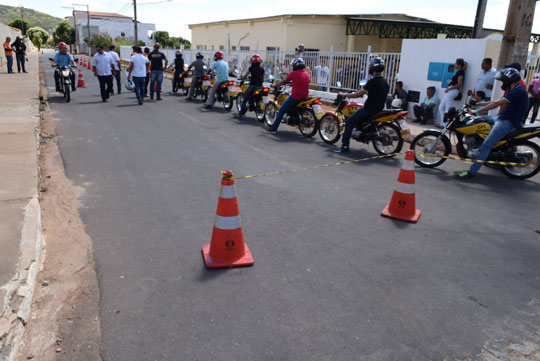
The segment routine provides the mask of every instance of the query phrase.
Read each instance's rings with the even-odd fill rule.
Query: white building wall
[[[465,82],[462,91],[463,96],[461,101],[455,101],[456,107],[461,106],[466,101],[467,90],[474,90],[477,79],[481,71],[481,66],[482,60],[486,57],[493,57],[495,67],[497,59],[492,55],[497,52],[493,49],[500,47],[500,41],[487,39],[404,39],[402,45],[401,60],[398,77],[404,84],[404,89],[408,91],[412,90],[420,92],[420,103],[426,95],[426,88],[433,85],[436,89],[436,95],[441,101],[445,94],[440,81],[433,81],[427,80],[429,63],[434,62],[453,63],[458,58],[463,58],[467,63],[467,67],[465,77]],[[412,109],[414,105],[419,104],[409,102],[409,115],[413,115]]]

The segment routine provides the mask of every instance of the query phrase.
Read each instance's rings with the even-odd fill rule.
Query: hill
[[[61,19],[52,16],[32,9],[23,8],[24,19],[28,21],[31,27],[38,26],[46,30],[50,33],[54,30],[56,26]],[[6,25],[16,18],[20,18],[21,11],[19,7],[15,7],[4,5],[0,5],[0,22],[6,24]]]

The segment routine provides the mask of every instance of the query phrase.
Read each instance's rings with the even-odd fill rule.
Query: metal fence
[[[525,80],[526,84],[530,84],[531,80],[536,77],[540,77],[540,55],[529,55],[527,62]]]
[[[361,80],[368,80],[367,66],[371,57],[378,56],[385,60],[386,69],[383,75],[390,85],[390,92],[393,92],[399,74],[400,53],[339,52],[305,52],[301,55],[311,76],[311,88],[324,91],[351,90],[358,90]],[[270,79],[270,75],[279,80],[284,79],[290,70],[290,62],[299,55],[294,52],[268,50],[256,52],[263,58],[263,66],[266,72],[266,80]],[[232,72],[236,70],[243,75],[249,67],[251,57],[255,51],[225,51],[224,55]],[[195,60],[195,54],[199,51],[203,52],[205,62],[210,66],[215,50],[193,50],[183,50],[184,61],[188,64]],[[122,59],[129,60],[131,53],[131,46],[121,46],[120,55]],[[162,49],[171,63],[175,57],[176,49]]]

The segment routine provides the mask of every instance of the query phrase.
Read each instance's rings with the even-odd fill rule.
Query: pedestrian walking
[[[98,77],[100,88],[101,95],[103,102],[107,102],[109,98],[112,86],[112,80],[114,69],[114,63],[113,59],[110,54],[106,53],[101,45],[97,45],[96,48],[97,52],[94,56],[92,60],[92,64],[94,76]]]
[[[130,64],[128,68],[128,80],[133,79],[135,86],[135,92],[139,105],[143,105],[144,89],[146,76],[148,72],[148,68],[149,60],[142,54],[142,50],[140,46],[134,46],[133,48],[135,55],[132,56],[130,60]]]
[[[115,70],[114,74],[113,74],[116,80],[117,86],[117,94],[120,94],[122,89],[121,82],[121,77],[120,72],[121,74],[121,68],[120,59],[118,54],[115,50],[115,45],[110,45],[109,48],[109,52],[108,52],[113,59],[114,63]],[[114,94],[114,86],[111,86],[111,94]]]
[[[148,86],[150,81],[150,77],[151,65],[149,65],[147,75],[146,73],[145,82],[145,90],[144,97],[147,97],[148,95]],[[144,54],[143,54],[147,59],[151,50],[147,47],[144,48]]]
[[[11,42],[11,38],[10,37],[6,37],[6,39],[3,45],[5,55],[7,62],[7,69],[9,74],[15,73],[13,71],[13,51],[10,42]]]
[[[26,68],[25,70],[26,50],[26,46],[20,37],[17,36],[15,42],[11,44],[11,47],[15,50],[18,72],[19,73],[21,72],[21,68],[23,73],[27,73]]]
[[[446,94],[443,98],[441,102],[439,107],[440,117],[439,124],[435,125],[440,128],[444,128],[445,124],[445,114],[449,111],[452,106],[454,101],[459,95],[462,87],[464,83],[465,71],[465,63],[463,58],[456,59],[455,67],[457,71],[452,78],[449,87],[445,91]]]
[[[150,99],[153,100],[154,92],[154,87],[156,87],[156,99],[157,101],[161,100],[161,87],[163,79],[163,69],[167,67],[168,61],[164,53],[159,51],[160,47],[160,43],[155,43],[153,48],[155,49],[148,55],[148,59],[151,64],[150,79]]]

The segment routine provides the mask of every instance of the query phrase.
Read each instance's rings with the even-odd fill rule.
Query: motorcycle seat
[[[401,110],[397,110],[393,109],[391,110],[384,110],[380,112],[377,113],[371,117],[369,118],[375,119],[385,115],[394,114]]]

